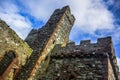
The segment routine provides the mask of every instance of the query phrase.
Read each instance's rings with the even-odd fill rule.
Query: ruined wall
[[[27,43],[22,40],[14,31],[10,28],[9,27],[4,21],[0,20],[0,62],[1,66],[0,66],[2,70],[2,65],[8,64],[7,63],[7,62],[2,64],[1,60],[3,59],[5,54],[8,54],[6,53],[10,50],[13,50],[15,53],[17,57],[17,63],[13,65],[12,66],[9,70],[8,72],[7,70],[7,75],[4,75],[4,78],[9,79],[13,80],[12,79],[12,78],[14,74],[15,71],[12,69],[17,69],[15,70],[19,69],[22,65],[24,65],[27,59],[30,55],[32,53],[32,49],[27,45]],[[0,76],[2,76],[1,74]],[[8,78],[7,76],[8,74]]]
[[[47,64],[50,61],[48,60],[44,60],[49,54],[49,52],[53,49],[54,45],[59,43],[60,44],[64,44],[68,42],[69,41],[68,36],[73,25],[75,19],[73,15],[71,14],[70,9],[67,5],[66,7],[65,7],[61,9],[56,9],[53,14],[50,18],[46,24],[46,25],[41,28],[37,30],[32,30],[26,39],[26,43],[27,41],[28,43],[33,50],[33,52],[28,61],[24,67],[16,77],[17,80],[20,79],[33,79],[34,76],[35,80],[37,78],[44,72],[46,68]],[[39,76],[37,76],[38,74]]]
[[[66,47],[61,47],[61,45],[56,45],[54,49],[52,50],[51,55],[51,59],[48,67],[46,71],[41,79],[43,80],[46,79],[48,80],[52,78],[53,80],[56,79],[61,80],[61,78],[63,78],[69,80],[69,78],[77,80],[85,80],[91,78],[89,79],[106,80],[118,80],[118,69],[116,69],[116,64],[115,60],[117,60],[112,56],[115,56],[114,50],[112,46],[112,42],[111,37],[108,37],[104,38],[100,38],[97,43],[90,43],[90,40],[82,41],[81,41],[80,45],[75,45],[74,41],[66,45]],[[80,71],[75,71],[75,70],[79,70]],[[80,69],[79,67],[80,64]],[[73,68],[70,68],[71,67]]]
[[[100,55],[94,54],[96,55],[90,54],[85,54],[81,55],[81,53],[79,56],[74,55],[74,52],[72,56],[72,54],[67,56],[51,56],[51,60],[50,61],[49,66],[46,71],[46,73],[39,79],[44,80],[107,80],[107,65],[106,67],[107,61],[107,55],[104,55],[100,54],[102,55],[98,54]],[[114,80],[113,78],[112,80]]]

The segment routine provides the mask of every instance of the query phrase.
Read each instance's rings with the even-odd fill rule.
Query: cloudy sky
[[[91,42],[96,42],[97,38],[109,36],[112,36],[114,45],[116,52],[117,57],[119,65],[120,67],[120,39],[120,11],[120,0],[0,0],[0,18],[8,23],[12,29],[16,31],[19,36],[24,39],[25,39],[30,30],[33,28],[37,29],[43,26],[47,21],[50,17],[54,10],[58,8],[62,8],[64,6],[69,5],[71,9],[72,14],[75,16],[76,20],[74,25],[70,34],[70,39],[76,42],[77,45],[80,41],[81,40],[91,39],[93,41]]]

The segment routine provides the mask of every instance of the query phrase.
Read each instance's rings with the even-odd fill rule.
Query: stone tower
[[[70,10],[71,9],[67,6],[61,9],[56,9],[53,14],[50,18],[46,24],[46,25],[41,28],[37,30],[35,30],[33,29],[30,33],[26,39],[26,41],[30,46],[33,50],[33,51],[29,59],[25,65],[21,69],[17,75],[15,79],[17,80],[26,79],[32,79],[37,78],[44,72],[49,61],[49,57],[50,53],[49,55],[50,52],[56,44],[62,44],[62,46],[65,46],[69,41],[69,34],[72,27],[74,23],[75,19],[73,15],[71,15]],[[37,76],[38,74],[39,76]]]

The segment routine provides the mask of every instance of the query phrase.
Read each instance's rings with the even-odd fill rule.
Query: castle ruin
[[[0,57],[0,80],[118,80],[119,70],[117,64],[117,62],[115,52],[113,46],[112,39],[111,37],[99,38],[97,42],[98,43],[91,43],[90,40],[85,40],[81,41],[79,45],[75,45],[75,43],[69,40],[69,35],[75,20],[74,16],[71,14],[69,6],[66,6],[61,9],[56,9],[46,24],[41,28],[37,30],[33,29],[31,31],[28,35],[26,39],[24,41],[17,36],[15,32],[8,27],[8,26],[4,21],[0,20],[0,52],[1,50]]]

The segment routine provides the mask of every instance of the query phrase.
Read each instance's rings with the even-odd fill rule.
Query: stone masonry
[[[27,43],[20,38],[14,31],[10,28],[9,27],[5,22],[0,19],[0,72],[1,73],[2,70],[5,69],[7,69],[3,72],[0,75],[0,80],[4,79],[5,80],[12,80],[13,78],[21,67],[22,66],[26,63],[27,59],[31,55],[32,51],[32,50]],[[14,51],[16,58],[12,60],[10,55],[9,55],[9,51],[11,50]],[[9,57],[11,58],[5,58],[5,55],[9,56]],[[9,66],[6,66],[7,65]]]
[[[65,47],[61,47],[61,45],[59,44],[55,46],[51,53],[51,59],[48,67],[47,68],[46,72],[44,74],[41,78],[41,80],[118,80],[118,69],[115,56],[114,50],[112,46],[112,42],[111,37],[108,37],[104,38],[99,38],[97,43],[90,43],[90,40],[82,41],[81,40],[80,45],[75,45],[75,43],[73,42],[68,43]]]
[[[0,52],[1,50],[0,57],[0,80],[119,80],[118,74],[119,75],[116,57],[115,52],[113,46],[112,39],[111,37],[99,38],[97,42],[98,43],[91,43],[90,40],[85,40],[81,41],[79,45],[75,45],[75,43],[69,40],[69,36],[70,32],[75,20],[74,16],[71,13],[69,6],[66,6],[61,9],[56,9],[48,21],[43,27],[38,29],[39,30],[33,29],[32,29],[25,40],[26,41],[21,40],[18,35],[11,29],[9,27],[4,21],[0,20]]]
[[[64,8],[55,10],[53,14],[50,18],[46,24],[46,25],[41,28],[37,30],[32,30],[26,39],[26,43],[27,41],[28,43],[33,50],[33,52],[30,57],[26,64],[25,65],[20,71],[16,77],[15,79],[17,80],[26,79],[34,79],[34,76],[38,74],[39,75],[40,75],[44,72],[47,65],[48,61],[45,62],[44,60],[47,55],[49,55],[49,53],[53,48],[55,45],[56,44],[61,44],[65,45],[69,40],[68,36],[73,25],[74,21],[75,20],[73,15],[71,15],[70,10],[71,9],[67,6],[65,7]]]

